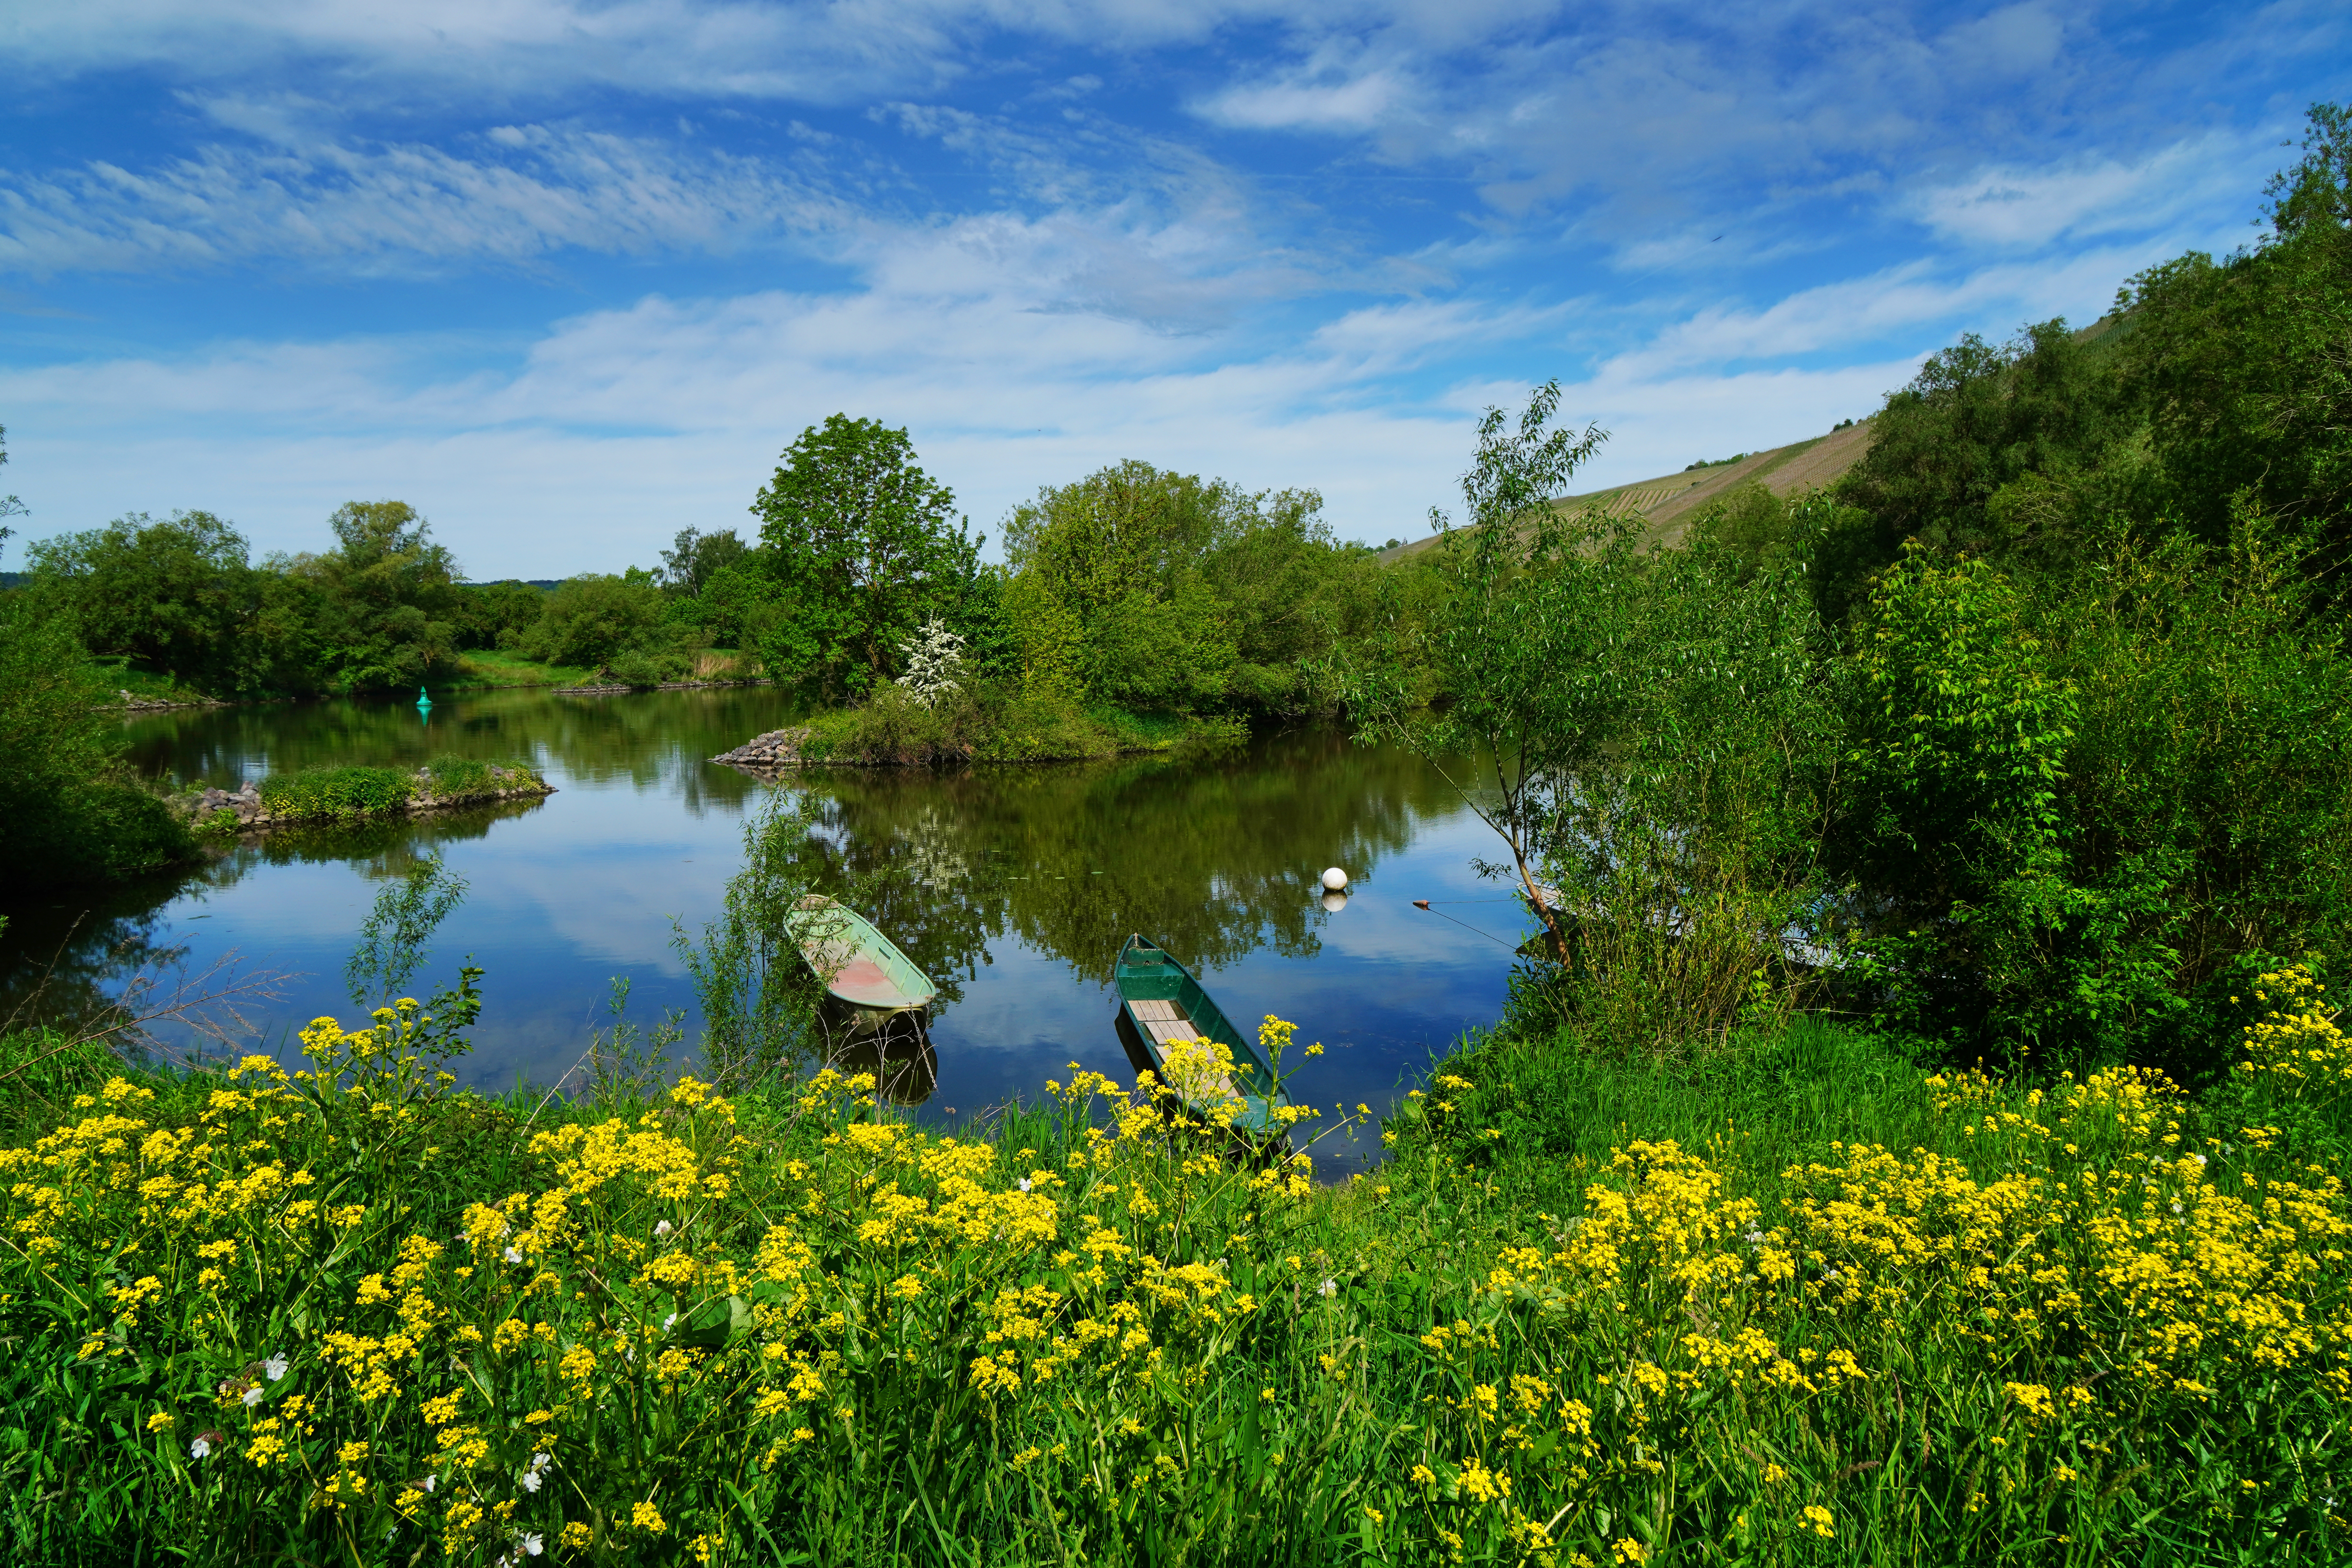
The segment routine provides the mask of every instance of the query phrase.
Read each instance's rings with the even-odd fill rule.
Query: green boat
[[[937,987],[900,950],[858,912],[823,894],[803,897],[785,922],[801,952],[832,997],[850,1012],[853,1034],[886,1029],[894,1020],[908,1018],[919,1025],[937,993]]]
[[[1230,1124],[1235,1132],[1253,1142],[1263,1142],[1287,1131],[1274,1114],[1288,1101],[1254,1041],[1241,1035],[1186,967],[1165,950],[1138,935],[1130,935],[1118,956],[1113,979],[1121,1001],[1116,1022],[1123,1047],[1139,1071],[1148,1069],[1165,1081],[1164,1047],[1174,1041],[1207,1037],[1229,1048],[1234,1065],[1231,1080],[1213,1089],[1229,1090],[1244,1106]],[[1203,1107],[1214,1098],[1213,1089],[1190,1103]]]

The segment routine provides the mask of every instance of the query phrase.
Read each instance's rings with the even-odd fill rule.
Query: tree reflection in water
[[[1263,946],[1302,960],[1318,951],[1312,878],[1335,858],[1362,879],[1412,839],[1415,817],[1451,806],[1452,795],[1424,765],[1396,751],[1354,747],[1331,730],[1303,730],[1263,738],[1236,754],[1212,760],[1151,757],[1088,764],[974,769],[954,773],[830,771],[785,781],[820,800],[835,881],[863,879],[877,889],[867,915],[940,984],[944,1005],[988,959],[988,942],[1005,933],[1057,958],[1090,983],[1108,984],[1119,943],[1132,931],[1155,935],[1197,970],[1220,968]]]

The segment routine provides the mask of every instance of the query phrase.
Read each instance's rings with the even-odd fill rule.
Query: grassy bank
[[[816,715],[807,721],[797,745],[798,760],[811,764],[867,766],[950,765],[972,762],[1024,763],[1093,759],[1194,747],[1223,748],[1246,738],[1246,724],[1235,718],[1168,713],[1139,713],[1106,704],[1086,704],[1066,695],[1032,693],[1016,688],[983,688],[926,706],[895,685],[881,687],[864,702]]]
[[[167,674],[136,668],[131,660],[121,658],[95,658],[85,660],[83,674],[91,690],[119,700],[121,693],[128,692],[132,699],[145,702],[165,702],[180,705],[202,705],[215,700]]]
[[[2299,976],[2250,997],[2250,1071],[2202,1105],[2130,1071],[2035,1091],[1916,1068],[1864,1035],[1804,1024],[1710,1062],[1628,1064],[1495,1037],[1450,1061],[1387,1132],[1395,1158],[1372,1178],[1318,1188],[1306,1163],[1239,1169],[1087,1074],[958,1137],[917,1131],[834,1075],[728,1101],[698,1085],[589,1104],[457,1095],[434,1069],[471,1013],[463,996],[305,1032],[315,1071],[289,1076],[257,1058],[226,1077],[138,1077],[85,1064],[80,1099],[46,1110],[14,1079],[0,1305],[15,1353],[0,1362],[0,1522],[12,1561],[493,1561],[536,1550],[562,1562],[1847,1562],[2330,1561],[2343,1552],[2341,1425],[2352,1336],[2340,1137],[2352,1051]]]
[[[431,689],[446,693],[512,688],[552,688],[618,684],[647,687],[667,680],[712,682],[751,679],[758,674],[756,658],[726,649],[705,649],[682,658],[674,668],[608,670],[593,667],[540,662],[506,652],[484,649],[467,652],[460,661],[460,674],[457,679],[434,684]]]

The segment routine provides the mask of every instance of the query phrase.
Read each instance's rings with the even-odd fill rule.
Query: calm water
[[[108,894],[6,906],[0,984],[19,994],[44,965],[52,1008],[106,992],[162,949],[196,968],[234,949],[249,965],[290,973],[282,999],[260,1010],[266,1045],[321,1013],[354,1016],[341,969],[379,888],[436,848],[470,886],[411,990],[450,978],[465,955],[485,967],[488,1003],[465,1073],[475,1084],[554,1083],[578,1061],[617,975],[632,982],[631,1016],[646,1022],[695,1005],[690,983],[670,946],[674,920],[698,931],[740,863],[743,818],[778,786],[811,792],[840,868],[880,876],[868,915],[943,986],[933,1028],[937,1085],[920,1102],[925,1118],[957,1119],[1013,1096],[1031,1096],[1074,1060],[1126,1082],[1132,1074],[1112,1031],[1108,967],[1129,931],[1156,936],[1190,963],[1241,1026],[1276,1012],[1328,1047],[1296,1081],[1307,1100],[1384,1107],[1463,1027],[1497,1014],[1521,918],[1467,867],[1492,841],[1435,773],[1401,752],[1355,746],[1328,729],[1270,735],[1230,757],[972,770],[962,773],[827,772],[773,787],[705,759],[791,717],[780,693],[750,689],[586,698],[502,691],[436,704],[428,727],[404,703],[317,703],[167,713],[131,721],[132,758],[142,770],[223,784],[324,763],[414,763],[436,753],[531,760],[560,790],[543,802],[349,828],[278,830],[190,874]],[[1347,908],[1325,911],[1314,877],[1336,863],[1358,879]],[[1412,899],[1493,900],[1450,910],[1490,936],[1411,907]]]

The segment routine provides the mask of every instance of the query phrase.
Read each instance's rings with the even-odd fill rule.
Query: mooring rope
[[[1431,900],[1412,900],[1415,906],[1460,925],[1464,928],[1515,951],[1517,944],[1472,925],[1468,922],[1433,908]],[[1447,900],[1451,902],[1492,902],[1507,900]]]

